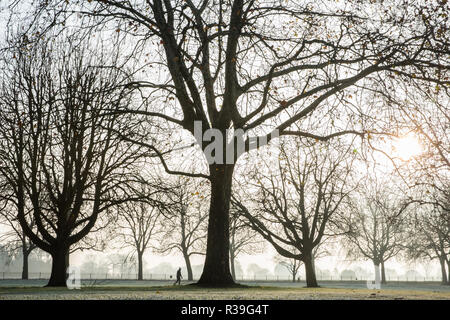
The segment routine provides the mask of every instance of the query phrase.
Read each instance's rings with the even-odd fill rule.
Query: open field
[[[365,288],[365,282],[321,282],[321,288],[304,288],[305,283],[273,282],[250,282],[242,283],[249,287],[224,289],[209,289],[192,286],[179,286],[175,287],[168,281],[128,281],[108,280],[83,282],[82,290],[73,290],[53,288],[41,288],[47,282],[43,280],[1,280],[0,285],[0,300],[21,299],[29,300],[40,299],[86,299],[91,300],[102,299],[139,299],[162,300],[170,299],[185,300],[245,300],[263,300],[267,299],[296,300],[330,300],[343,299],[347,300],[358,299],[382,300],[389,299],[440,299],[450,300],[450,286],[443,286],[437,283],[392,283],[384,286],[379,290],[370,290]]]

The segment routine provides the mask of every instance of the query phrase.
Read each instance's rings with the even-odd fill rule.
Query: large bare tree
[[[293,258],[286,258],[282,256],[279,255],[274,257],[274,261],[276,262],[287,270],[292,278],[292,282],[296,282],[297,280],[297,274],[299,273],[302,262],[297,259]]]
[[[136,254],[137,258],[138,275],[137,280],[143,280],[143,257],[145,253],[151,246],[151,242],[159,232],[160,214],[161,212],[157,206],[149,204],[149,201],[141,201],[139,202],[129,202],[119,205],[117,209],[116,223],[119,229],[116,234],[120,235],[120,241],[123,247],[131,247]],[[152,196],[147,191],[142,198]]]
[[[203,127],[199,130],[201,137],[209,129],[217,129],[224,137],[228,129],[245,131],[251,136],[262,136],[271,139],[269,132],[276,128],[281,135],[294,135],[325,140],[348,133],[363,133],[374,129],[357,120],[363,114],[376,115],[376,110],[365,108],[364,96],[373,89],[378,80],[392,76],[398,81],[425,81],[447,87],[449,80],[437,75],[445,73],[449,70],[448,29],[448,2],[374,1],[307,1],[207,0],[138,0],[134,1],[102,0],[82,1],[42,0],[37,2],[36,16],[30,29],[41,34],[50,26],[54,28],[83,25],[79,32],[86,31],[88,35],[109,36],[111,30],[121,37],[118,43],[128,43],[130,48],[123,53],[121,61],[128,60],[135,69],[131,72],[143,71],[140,78],[129,85],[143,94],[143,103],[138,107],[123,108],[124,113],[131,112],[159,118],[169,126],[177,126],[194,135],[196,121]],[[207,178],[211,181],[211,195],[206,259],[200,285],[230,285],[234,284],[229,267],[229,211],[234,161],[227,162],[222,159],[237,159],[240,154],[232,153],[223,141],[215,154],[222,153],[224,158],[209,162],[209,172],[188,175]],[[205,155],[211,154],[211,148],[207,148],[212,136],[208,134],[199,143]],[[138,141],[160,155],[163,161],[163,150],[156,150],[154,143]],[[251,149],[251,141],[247,135],[244,151]],[[165,165],[169,173],[183,173]],[[300,124],[313,123],[315,127],[305,127]],[[296,128],[291,127],[296,123],[301,125]]]
[[[16,208],[14,205],[14,200],[13,196],[9,195],[5,188],[0,187],[0,225],[6,228],[0,236],[0,242],[4,248],[8,248],[10,253],[14,254],[19,251],[21,252],[23,261],[21,279],[28,279],[29,273],[29,256],[36,247],[24,233],[16,217]],[[30,224],[32,229],[36,228],[31,220]],[[27,210],[31,210],[28,207]]]
[[[361,186],[360,190],[353,195],[348,207],[349,212],[344,219],[345,237],[344,246],[350,256],[357,257],[362,257],[373,262],[375,270],[375,275],[376,279],[381,279],[381,283],[386,283],[385,266],[386,261],[398,255],[400,251],[404,248],[406,232],[406,222],[405,211],[410,203],[393,194],[392,188],[388,190],[386,181],[383,187],[380,184],[367,178],[365,186]]]
[[[314,251],[325,239],[338,231],[335,227],[340,219],[343,202],[354,187],[349,182],[352,162],[356,156],[351,145],[344,144],[339,147],[331,147],[328,142],[306,143],[299,140],[293,142],[285,141],[281,144],[277,163],[266,163],[265,170],[256,171],[253,178],[246,188],[254,191],[245,195],[246,201],[239,201],[234,197],[232,201],[255,230],[276,249],[281,256],[302,261],[305,267],[307,287],[318,287],[314,265]]]
[[[111,129],[126,131],[131,126],[131,122],[125,123],[125,119],[103,114],[105,107],[114,108],[130,102],[129,95],[120,85],[124,80],[120,72],[110,68],[96,68],[98,64],[104,65],[101,52],[90,52],[77,38],[66,35],[62,44],[58,38],[45,39],[32,44],[24,35],[9,53],[9,63],[3,65],[5,71],[1,77],[0,114],[2,126],[0,130],[0,174],[7,182],[13,191],[17,211],[16,217],[25,234],[36,246],[52,255],[52,271],[48,286],[65,286],[69,255],[69,251],[93,229],[100,215],[104,215],[115,205],[131,199],[127,186],[138,180],[133,170],[142,156],[131,143],[122,141]],[[25,210],[25,204],[29,205],[32,210]]]

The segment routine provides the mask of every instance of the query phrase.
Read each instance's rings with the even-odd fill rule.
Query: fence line
[[[81,273],[81,280],[138,280],[138,273],[118,273],[114,274],[108,273]],[[241,276],[237,277],[237,281],[260,281],[283,282],[293,282],[292,276],[277,276],[270,275],[266,276],[255,276],[251,277],[247,276]],[[419,276],[411,277],[401,276],[389,277],[385,277],[388,282],[430,282],[441,281],[440,277],[427,277]],[[317,275],[316,277],[318,281],[360,281],[364,282],[368,280],[374,280],[371,278],[366,278],[335,276],[325,276]],[[165,274],[143,273],[143,280],[167,281],[176,279],[173,274]],[[0,280],[14,280],[22,278],[22,272],[4,272],[0,271]],[[48,280],[50,277],[50,273],[46,272],[29,272],[28,279],[33,280]],[[305,280],[304,276],[299,276],[296,280],[297,282]],[[198,280],[198,277],[194,276],[194,280]],[[184,280],[188,280],[185,277]]]

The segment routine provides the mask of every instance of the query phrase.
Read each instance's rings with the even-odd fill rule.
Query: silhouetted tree
[[[442,284],[450,284],[450,194],[447,187],[440,190],[434,190],[434,193],[429,192],[426,197],[422,198],[421,204],[414,215],[409,221],[409,229],[408,240],[406,246],[409,258],[418,259],[423,258],[431,260],[438,259],[441,268]]]
[[[386,181],[381,186],[379,182],[367,179],[365,187],[361,186],[360,190],[354,194],[350,201],[348,215],[345,216],[343,225],[346,231],[345,236],[344,246],[349,254],[357,257],[360,256],[373,262],[376,274],[380,275],[380,266],[381,268],[381,283],[386,283],[385,266],[386,261],[396,256],[403,249],[406,237],[406,226],[404,212],[408,207],[409,203],[394,194],[392,188],[389,189]]]
[[[119,229],[117,233],[121,236],[121,242],[123,247],[132,247],[136,253],[138,270],[138,280],[143,280],[143,256],[145,252],[150,246],[151,242],[160,231],[158,228],[161,222],[160,217],[160,212],[159,208],[146,202],[142,201],[136,203],[130,202],[117,206],[117,225]],[[149,198],[151,194],[143,189],[141,191],[142,198]]]
[[[9,230],[3,232],[0,236],[0,244],[9,248],[9,252],[13,254],[20,251],[22,255],[22,279],[28,279],[29,273],[29,263],[28,259],[30,254],[36,247],[24,233],[16,217],[16,208],[14,204],[14,198],[10,189],[6,183],[3,183],[0,187],[0,225],[4,225]],[[36,229],[31,217],[30,224],[31,228]],[[25,208],[29,212],[30,208]]]
[[[125,142],[113,132],[112,128],[124,132],[132,125],[117,116],[103,114],[105,108],[117,108],[130,102],[128,91],[121,86],[124,80],[122,73],[115,68],[95,67],[107,63],[107,56],[102,56],[101,52],[91,52],[75,37],[64,35],[64,43],[60,42],[61,38],[48,38],[32,44],[23,36],[9,54],[9,63],[5,64],[0,86],[1,122],[0,137],[0,175],[4,177],[13,190],[17,213],[17,219],[26,236],[38,247],[52,255],[52,271],[48,286],[65,286],[69,255],[72,246],[84,238],[94,227],[99,216],[107,213],[110,208],[130,199],[126,186],[137,179],[132,169],[137,165],[142,154],[130,142]],[[32,212],[24,210],[28,202]]]
[[[325,238],[333,233],[331,228],[340,217],[339,211],[344,199],[352,189],[347,180],[350,174],[352,161],[355,155],[352,151],[351,145],[335,148],[326,143],[309,144],[298,140],[289,145],[287,141],[281,144],[277,163],[266,163],[265,167],[269,172],[256,171],[252,179],[251,188],[257,191],[245,195],[246,201],[239,201],[233,197],[233,203],[241,212],[257,232],[274,247],[281,256],[302,261],[305,266],[307,287],[318,287],[314,265],[314,250]]]
[[[206,233],[207,211],[208,189],[204,182],[198,181],[192,181],[186,177],[177,177],[171,182],[166,182],[166,186],[167,190],[165,195],[167,202],[163,205],[161,209],[165,219],[161,222],[163,235],[161,236],[160,252],[167,253],[178,251],[182,254],[185,262],[189,281],[193,281],[193,274],[191,262],[192,255],[204,255]]]
[[[331,6],[325,1],[304,2],[296,1],[281,2],[277,0],[262,2],[252,0],[212,1],[178,1],[160,0],[148,1],[96,0],[88,1],[36,0],[36,13],[31,31],[41,33],[50,27],[63,29],[68,19],[81,24],[89,37],[93,35],[109,37],[112,29],[118,38],[117,43],[127,42],[131,47],[120,57],[132,68],[131,72],[150,71],[151,77],[142,76],[129,84],[141,93],[144,101],[140,106],[124,106],[122,112],[159,118],[166,128],[177,126],[194,135],[195,122],[202,124],[199,134],[203,137],[207,129],[215,129],[225,137],[227,129],[240,130],[272,140],[268,133],[275,129],[282,135],[294,135],[322,140],[349,133],[362,134],[373,131],[366,119],[377,119],[377,110],[365,107],[364,97],[374,90],[394,90],[396,82],[421,81],[445,86],[449,81],[437,74],[449,69],[447,1],[423,2],[400,1],[395,3],[383,1],[345,1],[341,4]],[[199,143],[205,155],[224,153],[223,159],[210,160],[208,173],[184,173],[165,166],[167,172],[207,178],[211,183],[211,196],[205,268],[199,283],[205,285],[233,285],[229,264],[229,211],[233,173],[236,161],[225,162],[227,158],[236,160],[240,154],[230,152],[223,140],[215,150],[208,147],[209,133]],[[159,150],[150,139],[136,142],[159,154],[164,163],[164,150]],[[394,86],[385,88],[379,85],[387,77],[395,78]],[[247,136],[245,140],[245,152],[256,147]],[[306,123],[315,123],[314,127],[302,128]],[[155,68],[161,76],[154,80]]]
[[[292,283],[297,281],[297,275],[301,266],[301,261],[293,258],[289,259],[285,258],[281,256],[276,256],[274,260],[288,271],[292,279]]]

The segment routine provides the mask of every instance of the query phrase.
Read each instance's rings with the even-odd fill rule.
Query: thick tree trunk
[[[229,209],[231,196],[232,178],[234,165],[210,165],[211,189],[211,196],[208,227],[208,236],[205,263],[202,275],[198,283],[198,285],[224,287],[234,285],[234,281],[230,271],[229,254]]]
[[[310,254],[305,254],[304,262],[306,278],[306,283],[307,287],[319,287],[317,281],[315,273],[314,262],[313,258],[312,257],[312,253],[308,253]]]
[[[441,270],[442,276],[442,284],[449,284],[449,278],[447,278],[446,265],[445,259],[441,258],[440,259]]]
[[[191,264],[189,255],[187,253],[183,253],[184,258],[186,266],[188,277],[188,281],[192,281],[193,279],[193,273]]]
[[[295,259],[293,263],[292,274],[292,281],[295,282],[296,282],[297,275],[298,271],[298,268],[297,261],[300,265],[300,262],[296,260]],[[315,273],[314,260],[315,259],[312,259],[313,269]]]
[[[236,281],[235,264],[235,258],[233,253],[230,253],[230,262],[231,274],[234,281]]]
[[[30,252],[28,249],[24,249],[23,251],[22,249],[23,257],[22,275],[22,279],[24,280],[28,280],[29,276],[29,267],[28,260]]]
[[[385,265],[383,260],[381,263],[381,282],[382,284],[386,284],[387,283],[386,279],[385,270]]]
[[[143,253],[141,252],[137,252],[138,260],[138,280],[143,280]]]
[[[67,269],[69,265],[69,249],[61,247],[56,249],[52,254],[51,252],[52,260],[52,267],[50,279],[46,287],[67,287],[66,279],[67,281]]]

